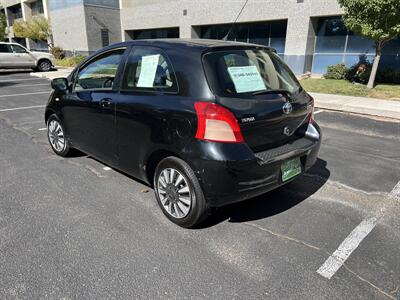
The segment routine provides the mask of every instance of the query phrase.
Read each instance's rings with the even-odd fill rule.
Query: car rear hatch
[[[280,95],[269,95],[257,96],[257,99],[239,99],[219,98],[218,102],[225,107],[232,111],[239,123],[244,140],[254,152],[258,152],[277,147],[294,140],[303,137],[308,125],[312,110],[312,100],[304,93],[288,100],[286,96]],[[293,108],[288,110],[287,102]]]
[[[301,87],[295,76],[281,59],[274,53],[266,48],[252,47],[243,48],[236,47],[231,49],[215,50],[204,55],[204,67],[210,87],[216,96],[216,102],[228,109],[234,114],[239,123],[244,140],[254,152],[258,152],[277,147],[294,140],[303,137],[312,114],[313,100]]]

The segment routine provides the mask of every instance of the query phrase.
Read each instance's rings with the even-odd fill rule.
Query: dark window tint
[[[20,4],[13,6],[9,8],[9,10],[14,20],[15,19],[19,19],[23,18],[22,12],[22,8]]]
[[[207,77],[211,88],[218,96],[227,97],[241,97],[239,98],[253,97],[253,93],[260,91],[273,90],[286,90],[292,93],[296,93],[300,90],[300,86],[296,78],[284,62],[273,52],[261,49],[246,49],[241,50],[221,51],[208,53],[204,57],[204,63]]]
[[[285,43],[287,27],[287,20],[281,20],[279,21],[262,22],[252,23],[238,23],[233,26],[229,24],[220,25],[202,26],[200,33],[201,38],[210,39],[222,39],[226,37],[228,40],[242,42],[254,43],[274,47],[279,54],[283,54],[285,49]],[[230,30],[229,37],[227,35]]]
[[[8,46],[10,45],[4,44],[0,44],[0,53],[10,53],[12,52],[10,47]]]
[[[75,90],[77,91],[91,89],[111,89],[113,86],[117,71],[121,61],[125,49],[119,49],[117,50],[111,51],[103,54],[97,57],[86,65],[79,71],[75,84]]]
[[[173,69],[165,54],[161,53],[161,51],[156,49],[146,49],[138,48],[129,55],[123,82],[123,89],[140,90],[158,90],[172,92],[177,92],[177,83]]]
[[[102,46],[105,47],[109,45],[109,33],[107,29],[101,29],[101,34]]]
[[[128,32],[128,33],[132,38],[133,39],[138,40],[143,39],[147,39],[168,38],[179,38],[179,28],[163,28],[159,29],[141,30],[136,30],[132,32]]]
[[[41,0],[34,2],[31,4],[32,15],[44,14],[42,13],[44,13],[43,4]]]

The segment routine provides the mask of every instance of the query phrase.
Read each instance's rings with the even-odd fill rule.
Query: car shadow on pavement
[[[288,184],[270,192],[249,200],[214,209],[210,216],[195,229],[201,229],[211,227],[226,220],[239,223],[263,219],[276,215],[288,210],[306,200],[320,189],[326,182],[330,176],[330,172],[327,168],[327,162],[319,158],[315,165],[303,175]]]

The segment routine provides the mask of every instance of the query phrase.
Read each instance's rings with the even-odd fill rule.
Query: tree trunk
[[[374,88],[375,80],[379,64],[381,57],[383,46],[384,42],[380,41],[376,43],[376,55],[373,64],[369,80],[367,87],[368,89],[372,89]]]

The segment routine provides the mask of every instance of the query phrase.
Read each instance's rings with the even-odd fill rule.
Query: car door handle
[[[100,100],[100,106],[103,108],[109,108],[111,107],[111,103],[112,103],[111,99],[107,98],[103,98],[105,99]]]

